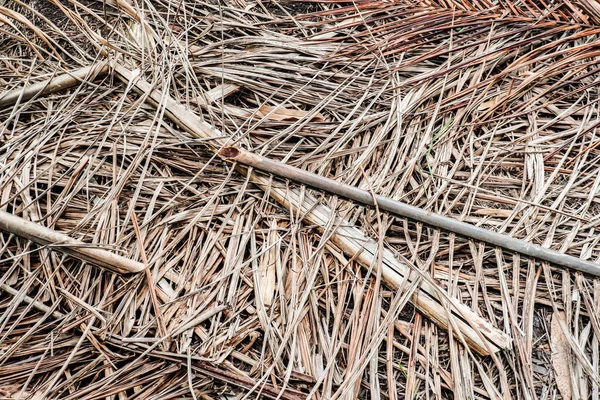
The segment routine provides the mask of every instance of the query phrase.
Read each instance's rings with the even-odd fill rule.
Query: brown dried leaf
[[[274,219],[271,224],[271,229],[268,234],[267,242],[265,244],[269,249],[261,258],[258,273],[256,277],[255,288],[258,289],[263,305],[267,307],[272,305],[274,300],[276,283],[276,265],[278,261],[279,246],[278,245],[280,239],[277,233],[277,225]]]
[[[564,400],[570,400],[572,397],[572,388],[570,375],[569,354],[569,343],[567,338],[561,328],[560,323],[561,319],[564,323],[565,317],[564,312],[560,312],[556,313],[553,313],[551,321],[551,345],[552,351],[551,358],[555,373],[556,385]]]
[[[266,117],[272,120],[281,121],[290,121],[299,120],[306,117],[310,113],[305,111],[296,109],[291,109],[280,107],[275,107],[271,106],[263,105],[257,111],[256,115],[260,117]],[[322,114],[318,113],[310,118],[315,122],[323,122],[324,118]]]

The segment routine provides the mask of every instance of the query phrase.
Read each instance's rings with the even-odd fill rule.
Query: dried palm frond
[[[599,397],[600,281],[441,231],[279,181],[272,182],[309,194],[387,250],[408,260],[474,312],[513,338],[512,347],[492,357],[479,357],[406,303],[411,287],[395,292],[372,267],[365,269],[300,215],[280,207],[274,199],[206,150],[206,141],[196,140],[166,119],[163,108],[149,107],[132,89],[109,76],[47,96],[37,96],[0,112],[0,190],[3,209],[86,242],[121,248],[136,262],[146,257],[150,275],[123,276],[99,269],[9,235],[2,235],[0,275],[0,395],[10,398],[216,398],[220,396],[290,398],[523,398],[565,395],[584,398]],[[13,2],[0,9],[0,91],[12,90],[114,57],[234,141],[259,154],[429,210],[595,262],[599,260],[598,77],[598,19],[595,1],[546,2],[472,1],[314,2],[182,1],[68,1]],[[555,368],[557,357],[565,358],[566,368]]]

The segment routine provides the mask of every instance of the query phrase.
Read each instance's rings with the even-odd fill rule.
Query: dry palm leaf
[[[552,314],[564,312],[563,332],[570,345],[573,397],[597,398],[600,394],[595,372],[600,364],[600,284],[595,279],[546,268],[534,260],[309,191],[315,200],[361,231],[372,243],[417,266],[451,297],[456,298],[513,339],[512,347],[489,358],[472,354],[407,303],[414,285],[397,292],[380,283],[375,269],[364,268],[297,213],[289,211],[204,149],[203,141],[193,140],[126,86],[102,78],[47,97],[35,97],[0,111],[0,195],[9,212],[34,215],[40,223],[88,243],[106,243],[126,250],[135,261],[145,249],[163,323],[172,336],[161,341],[151,292],[144,277],[126,277],[94,268],[16,238],[2,237],[0,272],[0,386],[11,393],[59,398],[216,398],[222,395],[339,398],[456,398],[537,397],[558,392],[552,361]],[[149,83],[249,150],[366,190],[591,261],[600,257],[598,142],[598,21],[595,2],[476,1],[313,2],[177,1],[68,2],[10,2],[4,7],[28,19],[26,24],[6,15],[0,24],[0,86],[5,90],[20,88],[114,55],[140,69]],[[274,240],[279,249],[272,306],[259,309],[252,268],[265,258]],[[263,105],[307,112],[300,118],[276,120],[256,114]],[[134,18],[156,45],[152,50],[126,36]],[[227,97],[204,98],[211,90],[230,84],[241,88]],[[132,215],[139,221],[140,235],[134,234]]]

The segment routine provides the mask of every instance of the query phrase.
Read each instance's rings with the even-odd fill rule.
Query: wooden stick
[[[497,246],[570,269],[596,276],[600,276],[600,265],[519,239],[485,229],[413,206],[384,196],[377,195],[373,196],[370,192],[279,162],[267,158],[237,147],[231,146],[221,150],[219,154],[221,158],[246,165],[271,174],[300,183],[343,198],[349,199],[368,206],[374,206],[376,201],[378,208],[393,214],[452,232]]]
[[[20,297],[21,301],[27,304],[32,304],[32,307],[42,312],[46,313],[50,313],[54,318],[59,319],[64,317],[64,315],[58,311],[53,311],[51,312],[51,308],[47,306],[43,303],[25,294],[21,294]],[[11,295],[15,297],[19,297],[19,291],[6,284],[0,284],[0,290],[4,291]]]
[[[341,220],[332,210],[321,204],[312,196],[297,189],[287,187],[255,172],[251,172],[249,176],[251,181],[266,191],[283,206],[303,216],[306,221],[319,227],[322,231],[331,225],[330,221],[337,221],[332,225],[337,227],[331,235],[331,240],[335,243],[350,257],[356,259],[366,268],[376,265],[378,243],[348,222]],[[444,289],[440,287],[431,279],[424,279],[411,301],[419,310],[445,329],[452,327],[453,331],[459,330],[458,337],[462,337],[467,344],[479,354],[487,355],[509,346],[511,341],[506,334],[493,326],[457,300],[446,295]],[[167,94],[154,89],[151,85],[130,70],[115,62],[111,65],[117,77],[140,93],[145,94],[147,102],[158,108],[164,108],[166,116],[194,137],[202,139],[211,152],[216,154],[229,145],[221,132],[191,112]],[[384,249],[382,268],[382,276],[392,287],[399,287],[407,278],[412,280],[409,274],[416,269],[398,260],[390,250]],[[246,174],[245,166],[241,166],[240,170]]]
[[[53,78],[27,86],[0,94],[0,109],[15,105],[19,102],[27,101],[36,96],[40,96],[59,91],[71,87],[75,86],[86,80],[93,80],[99,76],[104,75],[108,72],[109,68],[107,61],[86,67],[74,70],[67,73],[56,76]]]
[[[40,245],[46,246],[52,250],[57,250],[89,263],[106,268],[113,271],[121,273],[135,273],[143,271],[145,268],[144,264],[129,259],[100,248],[93,247],[89,244],[79,241],[59,232],[35,223],[29,221],[4,211],[0,210],[0,230],[10,233],[33,242]]]

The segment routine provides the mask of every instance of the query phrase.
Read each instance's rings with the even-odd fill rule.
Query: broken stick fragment
[[[101,62],[90,66],[70,71],[66,73],[58,75],[50,79],[5,92],[0,94],[0,109],[12,106],[17,103],[26,101],[36,96],[40,96],[59,91],[68,88],[73,87],[87,80],[93,80],[99,76],[105,75],[108,71],[108,62]]]
[[[314,197],[298,188],[289,187],[277,181],[273,182],[269,177],[255,172],[250,172],[249,177],[251,181],[265,191],[283,206],[302,216],[306,221],[324,231],[331,226],[337,227],[332,232],[328,232],[331,241],[338,245],[349,257],[357,260],[366,268],[377,266],[378,243],[353,225],[340,219],[333,210],[322,204]],[[450,329],[478,354],[487,355],[508,347],[511,341],[507,334],[492,325],[456,299],[447,295],[444,289],[429,278],[422,281],[411,301],[419,310],[445,329]],[[139,93],[144,94],[144,98],[149,104],[165,110],[165,115],[172,121],[195,138],[202,139],[211,152],[218,154],[230,144],[220,131],[189,110],[170,96],[157,90],[148,82],[119,63],[115,62],[111,65],[116,76]],[[385,248],[382,260],[382,276],[390,286],[399,288],[407,278],[410,282],[415,278],[414,269],[409,266],[405,260],[401,261],[389,249]],[[249,173],[244,165],[236,164],[239,171],[244,174]],[[227,158],[225,154],[220,154],[222,158]],[[331,224],[332,219],[337,222]]]
[[[50,249],[59,251],[72,256],[76,258],[107,269],[124,274],[141,272],[145,268],[144,264],[132,260],[103,249],[98,248],[78,240],[72,238],[67,235],[33,222],[28,221],[22,218],[4,211],[0,210],[0,230],[31,241],[40,245],[46,246]]]

